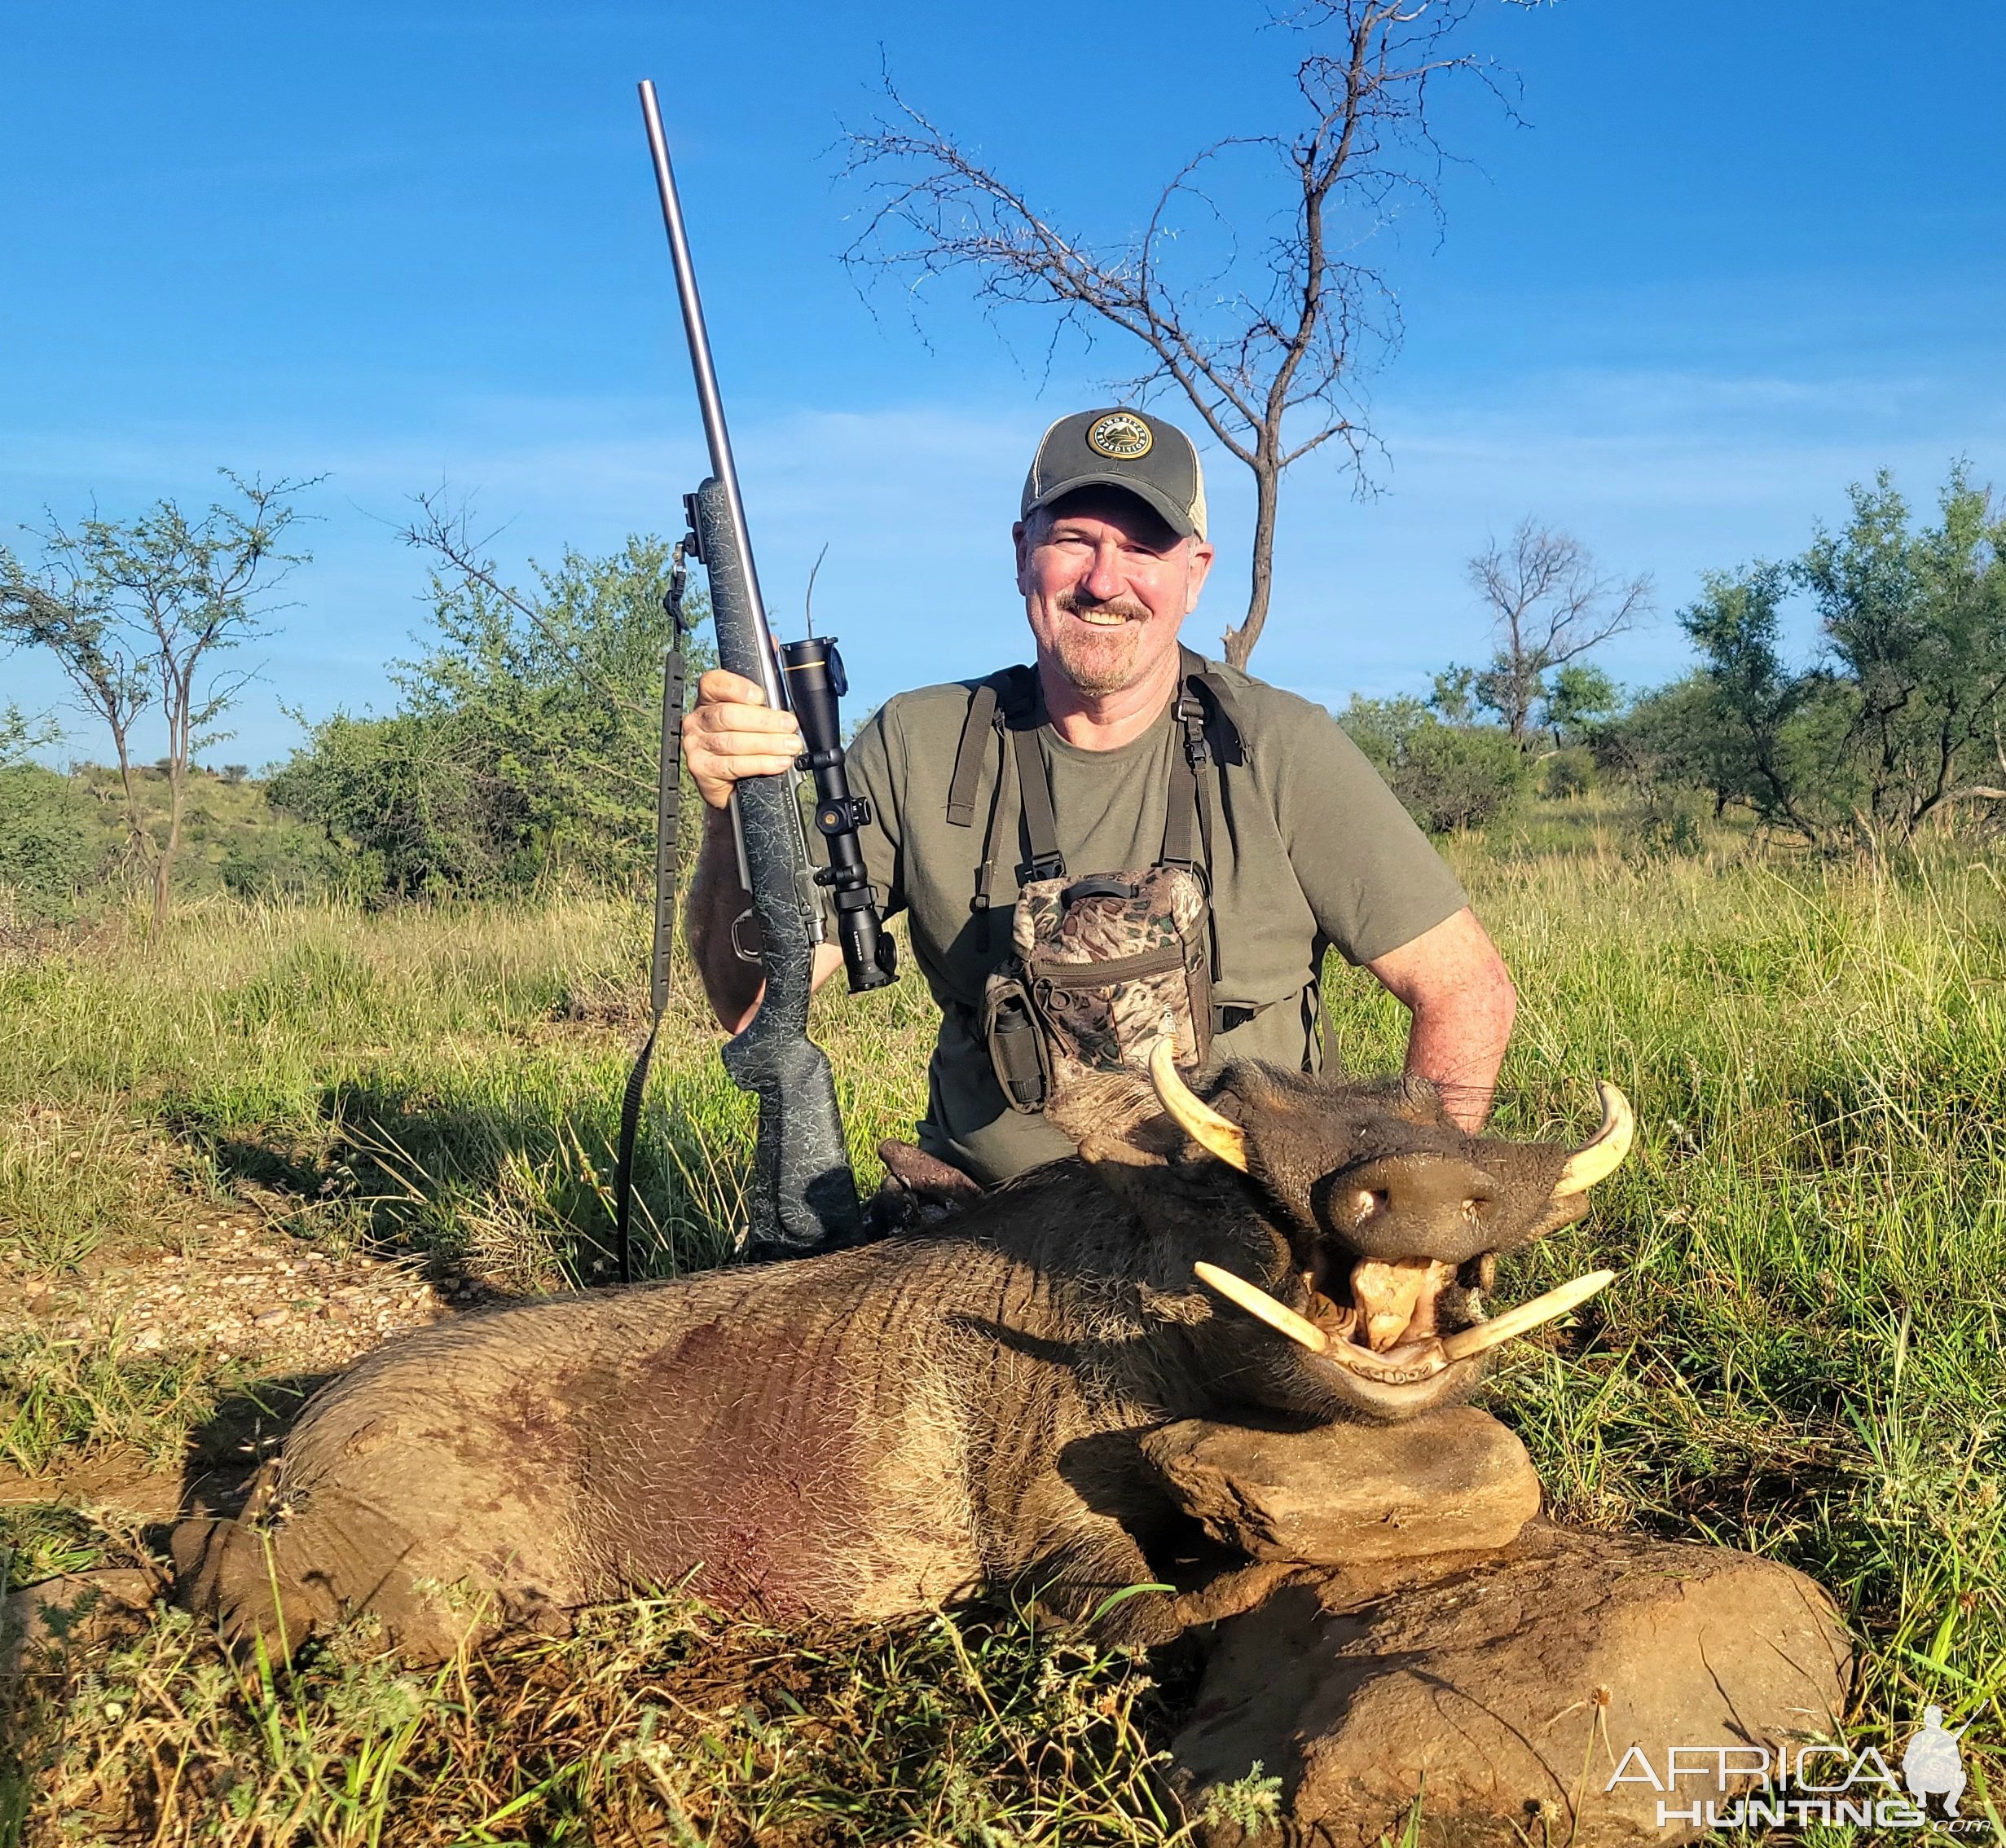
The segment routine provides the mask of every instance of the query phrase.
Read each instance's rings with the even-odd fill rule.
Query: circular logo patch
[[[1086,441],[1092,449],[1112,460],[1133,460],[1146,455],[1153,447],[1153,431],[1139,416],[1127,411],[1115,411],[1096,420],[1086,432]]]

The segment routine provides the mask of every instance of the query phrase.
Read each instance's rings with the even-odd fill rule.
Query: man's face
[[[1039,648],[1080,691],[1097,695],[1118,692],[1149,678],[1176,649],[1181,621],[1195,607],[1214,553],[1203,540],[1181,538],[1142,500],[1118,489],[1089,489],[1069,495],[1014,527],[1018,582]]]

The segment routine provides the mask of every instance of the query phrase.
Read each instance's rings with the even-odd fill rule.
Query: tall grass
[[[1606,1262],[1622,1278],[1553,1343],[1511,1349],[1493,1401],[1529,1443],[1562,1518],[1749,1547],[1800,1565],[1834,1590],[1863,1645],[1852,1723],[1861,1742],[1899,1745],[1928,1700],[1947,1708],[1985,1789],[2006,1773],[1999,1699],[2006,1676],[2005,1414],[2006,904],[1991,866],[1946,856],[1903,871],[1735,858],[1632,861],[1591,841],[1568,850],[1467,858],[1464,874],[1520,986],[1522,1014],[1501,1090],[1500,1126],[1514,1133],[1577,1135],[1594,1121],[1594,1078],[1612,1077],[1638,1105],[1639,1146],[1587,1220],[1507,1265],[1507,1293]],[[608,1178],[619,1087],[640,1019],[643,920],[627,906],[577,897],[532,907],[363,917],[337,909],[214,909],[184,917],[156,947],[114,939],[0,968],[0,1249],[28,1266],[75,1264],[96,1234],[125,1239],[218,1189],[252,1188],[304,1237],[399,1241],[520,1285],[595,1274],[609,1235]],[[752,1112],[717,1070],[715,1033],[684,970],[644,1128],[643,1191],[662,1272],[715,1261],[727,1252],[750,1152]],[[932,1010],[912,978],[882,996],[819,1002],[816,1030],[834,1058],[860,1175],[870,1182],[878,1137],[907,1132],[922,1104]],[[1338,972],[1329,995],[1349,1063],[1370,1073],[1397,1063],[1405,1017],[1365,979]],[[886,1745],[878,1793],[829,1802],[891,1803],[909,1840],[966,1839],[943,1783]],[[677,1745],[751,1803],[767,1761],[724,1720]],[[472,1710],[420,1690],[404,1763],[443,1767]],[[530,1757],[491,1789],[526,1832],[557,1760]],[[190,1765],[222,1753],[253,1779],[277,1777],[282,1746],[216,1738],[183,1749]],[[74,1715],[60,1722],[44,1787],[103,1741]],[[941,1662],[922,1651],[900,1658],[913,1682],[956,1701]],[[1150,1840],[1138,1786],[1115,1779],[1102,1798]],[[893,1839],[823,1816],[802,1840]],[[324,1707],[326,1767],[361,1762]],[[328,1824],[300,1839],[355,1840]]]
[[[642,1023],[643,923],[630,905],[570,897],[544,904],[362,915],[341,908],[210,906],[182,917],[158,945],[122,935],[76,953],[0,964],[0,1015],[11,1041],[0,1080],[0,1118],[24,1126],[0,1134],[0,1199],[28,1255],[48,1265],[74,1263],[90,1247],[92,1226],[114,1232],[172,1215],[174,1190],[147,1176],[121,1177],[69,1122],[102,1145],[137,1126],[156,1131],[179,1177],[210,1186],[260,1186],[309,1236],[398,1238],[515,1283],[591,1279],[610,1240],[609,1180],[621,1089]],[[643,1221],[654,1228],[652,1267],[665,1274],[724,1257],[736,1223],[755,1115],[718,1066],[715,1031],[687,964],[679,964],[672,1010],[655,1060],[639,1173]],[[913,982],[856,1005],[820,1002],[816,1030],[831,1046],[860,1177],[874,1179],[876,1142],[909,1128],[924,1099],[923,1063],[933,1024],[923,992]]]

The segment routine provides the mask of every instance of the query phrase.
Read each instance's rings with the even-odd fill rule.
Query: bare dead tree
[[[118,758],[130,844],[152,878],[153,928],[165,923],[174,863],[181,845],[187,777],[196,750],[224,736],[213,727],[252,677],[251,672],[217,673],[213,659],[262,633],[274,609],[267,593],[306,557],[279,549],[281,537],[298,517],[286,498],[313,484],[308,481],[249,482],[222,470],[239,495],[238,504],[214,504],[196,519],[166,499],[130,523],[89,517],[71,530],[51,521],[39,573],[29,573],[9,554],[0,554],[0,632],[17,645],[43,647],[55,658],[85,708],[107,722]],[[168,812],[164,835],[156,837],[141,809],[131,752],[132,730],[141,715],[156,706],[165,730]]]
[[[1494,541],[1467,564],[1468,578],[1491,616],[1495,649],[1490,666],[1474,679],[1476,697],[1498,715],[1515,740],[1525,746],[1531,737],[1535,709],[1547,690],[1547,675],[1636,625],[1652,609],[1652,581],[1647,574],[1626,581],[1599,572],[1587,548],[1566,533],[1543,527],[1529,518],[1522,521],[1506,545]]]
[[[914,281],[966,272],[985,307],[1022,304],[1058,309],[1061,325],[1112,326],[1139,342],[1147,357],[1141,370],[1112,384],[1120,396],[1141,401],[1155,388],[1181,389],[1216,440],[1254,475],[1256,507],[1249,599],[1244,619],[1223,636],[1226,659],[1243,667],[1268,618],[1281,478],[1291,464],[1335,440],[1362,488],[1364,459],[1376,447],[1352,383],[1374,349],[1389,353],[1401,331],[1397,301],[1381,275],[1355,254],[1405,206],[1416,202],[1439,216],[1436,187],[1445,154],[1431,125],[1430,95],[1444,78],[1464,73],[1486,84],[1510,111],[1507,86],[1490,59],[1456,48],[1458,33],[1482,0],[1313,0],[1271,17],[1312,41],[1295,74],[1307,120],[1292,133],[1223,138],[1195,154],[1164,187],[1140,233],[1098,245],[1032,202],[884,80],[889,114],[845,137],[845,174],[865,176],[875,205],[845,258],[856,270],[907,273]],[[1257,250],[1241,253],[1203,183],[1209,167],[1232,151],[1267,152],[1286,177],[1286,227]],[[1211,265],[1187,231],[1207,213],[1227,233],[1225,254]]]

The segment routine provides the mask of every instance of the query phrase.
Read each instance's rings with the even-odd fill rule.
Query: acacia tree
[[[1977,771],[2006,768],[2000,728],[2006,714],[2006,515],[1958,464],[1941,493],[1939,523],[1911,531],[1908,505],[1884,469],[1872,485],[1850,488],[1851,517],[1838,534],[1820,530],[1797,569],[1816,605],[1832,655],[1854,689],[1854,745],[1863,785],[1853,818],[1857,827],[1911,836],[1947,803],[2000,800],[1996,785],[1972,780]]]
[[[252,675],[218,671],[215,658],[262,633],[274,608],[268,595],[306,555],[280,550],[281,539],[297,517],[286,498],[313,484],[306,481],[248,482],[224,469],[239,499],[191,519],[169,499],[130,523],[90,517],[68,529],[51,520],[39,570],[32,571],[0,548],[0,634],[14,645],[46,649],[69,681],[82,707],[107,724],[117,760],[130,847],[152,880],[153,927],[165,923],[174,867],[181,844],[187,777],[196,750],[226,735],[213,728]],[[145,714],[156,711],[165,733],[168,812],[163,833],[150,827],[139,799],[132,750],[134,728]]]
[[[1468,576],[1492,618],[1494,650],[1490,665],[1471,680],[1476,700],[1494,711],[1521,748],[1530,748],[1537,714],[1556,691],[1551,676],[1633,626],[1650,610],[1653,584],[1647,574],[1627,581],[1599,572],[1587,548],[1568,534],[1540,526],[1529,517],[1503,546],[1494,541],[1468,564]]]
[[[965,272],[984,305],[1026,304],[1058,310],[1061,323],[1119,328],[1142,347],[1142,367],[1114,385],[1124,398],[1172,385],[1184,393],[1212,436],[1253,475],[1256,503],[1249,597],[1244,619],[1222,637],[1227,661],[1243,667],[1268,619],[1281,479],[1290,465],[1335,440],[1356,473],[1375,444],[1352,382],[1374,350],[1389,351],[1400,334],[1398,307],[1382,275],[1357,256],[1367,239],[1410,201],[1437,211],[1436,185],[1445,155],[1431,123],[1431,95],[1445,77],[1467,73],[1511,104],[1491,61],[1456,47],[1478,0],[1313,0],[1275,18],[1311,42],[1295,73],[1304,117],[1291,131],[1223,138],[1192,156],[1164,187],[1141,231],[1098,244],[1016,189],[886,81],[889,115],[846,137],[845,174],[866,176],[875,205],[845,259],[853,266],[928,278]],[[1206,187],[1216,163],[1230,152],[1267,154],[1280,196],[1267,209],[1283,228],[1243,251]],[[1200,234],[1208,219],[1225,239]]]
[[[24,715],[17,706],[11,702],[0,707],[0,770],[26,762],[33,751],[55,743],[60,738],[59,728],[45,715]]]

